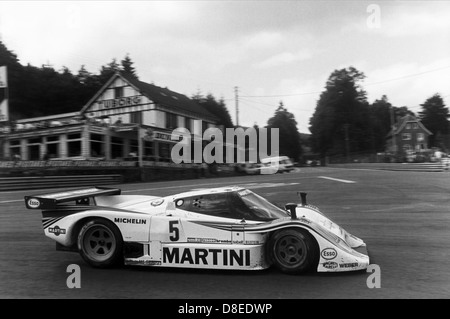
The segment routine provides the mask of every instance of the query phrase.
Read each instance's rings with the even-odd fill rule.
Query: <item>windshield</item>
[[[287,212],[272,204],[262,197],[256,194],[249,190],[238,191],[239,196],[240,196],[244,203],[252,212],[255,215],[262,220],[273,219],[284,218],[289,216]]]

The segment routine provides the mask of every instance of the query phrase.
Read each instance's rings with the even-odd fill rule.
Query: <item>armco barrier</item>
[[[444,172],[449,170],[448,162],[444,162],[442,163],[359,163],[337,164],[330,164],[326,166],[334,168],[359,169],[371,169],[378,170],[401,171],[429,172]]]
[[[114,174],[109,175],[87,175],[65,176],[50,176],[28,177],[12,177],[0,178],[0,191],[34,189],[68,187],[99,186],[105,185],[118,184],[123,181],[122,175]]]

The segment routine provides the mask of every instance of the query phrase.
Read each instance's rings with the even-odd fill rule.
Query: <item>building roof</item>
[[[18,124],[20,124],[34,122],[46,121],[50,121],[54,120],[55,121],[59,120],[72,119],[80,115],[80,112],[71,112],[69,113],[62,113],[43,116],[30,118],[20,119],[15,122]]]
[[[158,86],[141,81],[123,72],[117,72],[82,109],[82,113],[95,101],[105,88],[109,86],[116,77],[120,77],[131,85],[142,94],[157,104],[165,106],[184,113],[193,113],[200,117],[209,119],[213,121],[218,121],[219,119],[202,106],[186,96],[182,94],[172,91],[167,88],[163,88]]]
[[[432,135],[433,133],[426,128],[422,123],[421,120],[416,118],[415,116],[409,114],[399,119],[399,121],[394,127],[388,134],[387,137],[391,137],[398,134],[402,132],[407,123],[417,123],[421,129],[423,129],[427,134]]]

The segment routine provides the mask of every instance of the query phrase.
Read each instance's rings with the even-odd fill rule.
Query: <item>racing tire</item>
[[[95,219],[89,221],[83,225],[79,233],[77,242],[79,252],[84,261],[90,265],[97,268],[109,268],[123,263],[123,239],[118,227],[108,220],[104,219]]]
[[[318,244],[311,234],[305,230],[301,229],[286,229],[277,232],[272,236],[268,243],[268,254],[275,267],[284,273],[291,274],[296,274],[305,273],[317,269],[319,253]]]

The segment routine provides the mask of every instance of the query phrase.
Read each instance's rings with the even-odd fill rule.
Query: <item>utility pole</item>
[[[392,106],[390,110],[390,114],[392,131],[392,143],[394,155],[395,158],[397,154],[396,138],[396,134],[395,133],[396,129],[395,124],[395,116],[393,106]]]
[[[239,126],[239,105],[238,90],[238,86],[235,86],[235,100],[236,116],[236,126]]]

